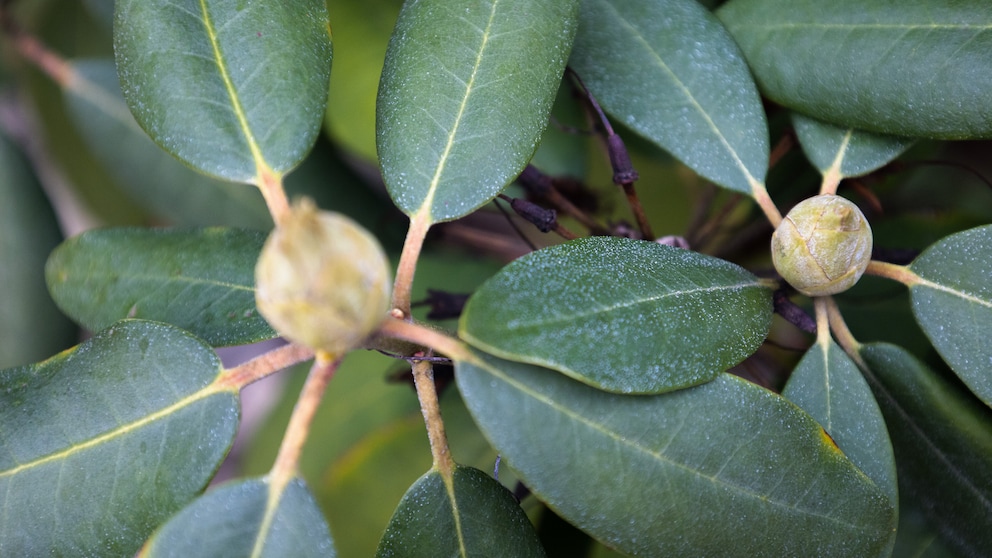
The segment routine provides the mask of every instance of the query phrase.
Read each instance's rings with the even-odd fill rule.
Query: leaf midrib
[[[474,85],[487,46],[491,35],[492,27],[500,0],[493,0],[490,16],[484,31],[475,61],[473,65],[471,74],[465,85],[465,92],[463,96],[447,139],[444,149],[440,155],[434,175],[431,180],[423,202],[416,212],[420,213],[425,211],[430,214],[432,205],[440,184],[441,179],[452,149],[457,142],[457,135],[468,104],[469,99],[474,91]]]
[[[255,138],[244,111],[237,91],[230,76],[224,57],[221,51],[217,32],[210,16],[206,0],[200,0],[201,18],[217,64],[219,76],[230,99],[233,111],[237,119],[240,128],[256,166],[256,178],[263,176],[270,167],[265,161],[260,148]]]
[[[667,65],[637,28],[621,15],[611,3],[607,2],[601,3],[613,12],[618,21],[626,28],[630,36],[643,45],[646,51],[656,60],[658,67],[662,69],[682,92],[684,96],[704,120],[724,148],[729,154],[752,190],[765,188],[763,183],[755,178],[740,158],[736,151],[707,112],[697,100],[690,90],[671,68]]]
[[[185,275],[177,275],[121,274],[105,274],[93,273],[85,275],[85,280],[90,281],[97,280],[107,284],[112,280],[118,284],[125,282],[164,284],[186,284],[225,288],[230,290],[251,292],[255,292],[255,285],[243,285],[207,278]]]
[[[81,442],[73,444],[64,449],[50,453],[0,472],[0,478],[11,477],[36,467],[52,462],[68,458],[74,454],[110,442],[166,417],[200,401],[224,392],[217,389],[211,384],[153,413],[147,414],[136,420],[121,425]]]
[[[746,283],[692,288],[694,289],[671,291],[634,300],[618,302],[608,306],[599,306],[595,308],[590,307],[588,311],[568,314],[561,314],[527,322],[512,321],[512,328],[513,329],[541,328],[593,317],[603,314],[636,307],[645,304],[658,302],[672,297],[685,296],[691,296],[696,294],[718,292],[728,290],[737,290],[756,287],[765,288],[759,283],[754,281]],[[506,327],[511,327],[508,323]]]
[[[912,285],[910,290],[921,287],[928,288],[948,294],[952,295],[968,302],[992,309],[992,300],[986,300],[979,297],[954,288],[933,282],[917,274],[917,281]],[[911,265],[909,270],[912,271]]]
[[[843,521],[838,518],[825,515],[781,501],[772,499],[767,495],[759,493],[737,484],[731,483],[719,477],[706,475],[684,464],[672,460],[663,454],[637,444],[631,440],[560,405],[525,385],[512,379],[479,358],[472,363],[526,395],[575,421],[584,425],[592,430],[597,431],[616,444],[626,446],[639,453],[647,455],[662,463],[686,472],[699,478],[707,479],[714,484],[725,487],[755,501],[768,503],[784,509],[798,511],[809,516],[818,517],[855,531],[861,530],[861,525]]]

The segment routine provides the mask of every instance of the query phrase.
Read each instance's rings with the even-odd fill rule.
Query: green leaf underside
[[[480,428],[533,492],[563,517],[606,544],[635,556],[695,556],[724,554],[730,549],[739,556],[873,556],[882,553],[894,525],[893,509],[884,494],[840,452],[808,414],[773,393],[726,374],[702,386],[657,396],[630,396],[605,393],[546,369],[478,355],[478,360],[457,362],[456,377],[460,391]]]
[[[578,34],[570,63],[603,107],[614,117],[671,153],[702,176],[726,188],[750,195],[755,185],[763,186],[769,155],[767,122],[756,87],[738,47],[720,23],[710,12],[693,0],[583,0]]]
[[[245,344],[278,336],[256,310],[254,294],[254,266],[266,236],[262,232],[218,228],[191,230],[146,229],[121,228],[90,231],[66,241],[51,254],[46,270],[46,278],[53,297],[61,310],[93,332],[124,318],[141,318],[167,322],[188,330],[215,346]]]
[[[75,343],[77,332],[75,327],[56,307],[44,286],[44,263],[46,256],[62,239],[56,217],[41,187],[26,161],[4,134],[0,133],[0,237],[0,284],[3,290],[3,300],[0,304],[0,368],[24,364],[42,359]]]
[[[159,145],[192,167],[211,176],[239,182],[256,182],[260,168],[268,167],[282,174],[300,162],[312,146],[321,124],[327,98],[332,48],[324,0],[302,0],[291,2],[249,2],[245,0],[123,0],[116,3],[114,41],[116,59],[125,98],[137,121]]]
[[[162,527],[149,541],[140,556],[146,557],[209,558],[221,556],[334,558],[335,551],[327,524],[315,500],[302,479],[294,478],[279,493],[273,493],[268,478],[244,480],[224,485],[212,490],[189,505]]]
[[[909,269],[925,281],[910,287],[912,308],[917,321],[943,359],[980,399],[992,407],[992,344],[989,340],[992,329],[992,231],[992,224],[948,236],[931,246],[912,262]]]
[[[0,371],[0,509],[0,556],[56,556],[133,555],[154,528],[196,495],[213,475],[234,439],[239,412],[236,394],[211,391],[208,387],[222,369],[218,358],[209,347],[182,330],[157,322],[125,321],[103,331],[81,345],[38,364]]]
[[[870,370],[868,377],[889,429],[899,469],[900,488],[909,500],[919,501],[930,522],[938,528],[947,543],[965,555],[984,555],[992,545],[992,532],[987,528],[992,522],[992,478],[988,473],[988,465],[992,460],[992,422],[989,410],[962,389],[936,374],[902,348],[887,344],[866,344],[859,350]]]
[[[380,558],[392,558],[454,556],[469,558],[483,556],[541,557],[546,556],[529,520],[509,491],[485,473],[470,467],[456,466],[449,486],[440,472],[436,470],[429,471],[412,485],[397,508],[381,540],[376,556]]]
[[[844,0],[827,3],[814,0],[733,0],[719,9],[719,15],[741,47],[764,94],[780,104],[836,125],[895,135],[952,139],[992,136],[992,62],[987,55],[992,46],[992,16],[984,2],[867,2]]]
[[[459,325],[459,335],[474,346],[502,358],[550,367],[603,390],[626,393],[656,393],[707,382],[753,353],[766,337],[771,321],[771,293],[749,272],[731,263],[694,252],[643,241],[608,237],[589,237],[538,251],[512,262],[477,290],[466,306]]]
[[[240,226],[259,229],[269,229],[272,223],[262,197],[256,189],[213,179],[192,170],[158,147],[136,123],[122,97],[113,60],[94,59],[73,61],[72,66],[76,76],[63,91],[69,113],[90,147],[113,176],[120,187],[150,210],[176,224],[193,226],[216,225]]]
[[[803,151],[812,164],[823,174],[835,168],[841,178],[861,176],[886,165],[900,155],[913,144],[914,139],[879,134],[835,126],[798,113],[792,113],[792,122]]]
[[[895,462],[884,419],[869,386],[854,363],[834,341],[830,340],[826,343],[817,342],[806,353],[791,375],[781,394],[810,414],[829,434],[848,458],[873,480],[894,505],[898,507],[898,491]]]
[[[444,0],[423,0],[405,3],[388,48],[377,101],[377,146],[383,177],[394,203],[408,215],[426,211],[430,222],[448,221],[464,215],[493,199],[521,171],[534,152],[544,130],[574,36],[578,0],[481,0],[455,4]]]

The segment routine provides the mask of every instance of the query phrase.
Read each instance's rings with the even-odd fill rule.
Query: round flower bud
[[[803,201],[794,207],[783,220],[772,236],[771,249],[774,266],[781,276],[798,291],[809,296],[827,296],[847,290],[859,280],[870,261],[873,241],[871,229],[864,215],[856,205],[843,197],[832,195],[819,195]]]
[[[288,216],[269,236],[258,259],[255,271],[257,308],[264,318],[286,339],[336,356],[359,345],[383,322],[390,305],[390,276],[388,260],[377,240],[370,233],[344,215],[318,210],[310,200],[303,200],[294,206]]]

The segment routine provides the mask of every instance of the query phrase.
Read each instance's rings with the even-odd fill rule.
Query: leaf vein
[[[499,0],[493,0],[490,15],[479,46],[470,76],[453,124],[450,131],[444,148],[438,162],[434,175],[431,180],[424,200],[417,212],[428,210],[432,204],[437,191],[448,159],[454,146],[457,142],[457,134],[463,118],[465,114],[469,99],[472,95],[476,78],[487,48],[496,14]]]
[[[653,48],[637,27],[623,17],[611,3],[603,2],[606,7],[614,13],[615,17],[629,32],[630,36],[643,45],[645,49],[656,61],[658,66],[669,76],[691,106],[700,115],[730,156],[753,190],[764,187],[762,183],[752,175],[733,147],[705,109],[699,102],[686,85]]]
[[[576,320],[588,318],[602,314],[624,309],[632,308],[645,304],[658,302],[672,297],[687,296],[703,293],[708,293],[752,287],[764,288],[758,283],[750,282],[739,284],[714,286],[672,291],[635,300],[623,301],[605,305],[600,303],[596,307],[588,309],[587,311],[553,316],[542,316],[538,319],[529,322],[519,321],[514,321],[507,325],[513,329],[540,328],[565,323],[570,323]]]

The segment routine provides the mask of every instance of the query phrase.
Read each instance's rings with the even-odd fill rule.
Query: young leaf
[[[969,137],[992,137],[992,116],[986,108],[992,103],[992,62],[987,55],[992,39],[985,31],[992,22],[992,16],[983,2],[863,2],[856,0],[843,0],[827,3],[814,0],[731,0],[717,12],[742,49],[764,94],[782,105],[837,125],[900,136],[957,139]]]
[[[943,359],[980,399],[992,407],[992,344],[988,342],[992,327],[992,225],[985,225],[949,236],[931,246],[912,262],[909,269],[923,280],[910,287],[912,306],[916,319]]]
[[[192,170],[159,148],[135,122],[122,97],[113,60],[78,60],[72,63],[73,77],[63,91],[69,113],[88,145],[101,160],[118,185],[137,201],[174,224],[196,226],[219,225],[237,226],[266,230],[273,225],[262,197],[256,189],[213,179]]]
[[[606,544],[633,556],[693,556],[733,554],[744,556],[880,556],[895,526],[894,510],[884,493],[849,461],[809,415],[776,394],[727,374],[698,387],[655,396],[626,396],[600,391],[543,368],[478,355],[476,359],[457,363],[456,380],[470,411],[484,433],[535,494],[563,517]]]
[[[290,2],[235,2],[227,0],[123,0],[116,2],[114,34],[115,55],[124,95],[137,121],[160,146],[194,168],[211,176],[239,182],[256,183],[263,172],[286,173],[302,160],[315,141],[326,105],[332,48],[324,0],[301,0]]]
[[[706,178],[724,187],[750,195],[755,185],[762,186],[767,171],[769,152],[767,123],[757,89],[739,49],[722,25],[710,12],[693,0],[583,0],[579,28],[570,63],[605,110],[631,128],[662,147]]]
[[[936,374],[902,348],[887,344],[866,344],[859,350],[868,367],[868,379],[887,423],[895,452],[901,490],[912,495],[949,545],[965,555],[974,556],[985,554],[992,545],[992,532],[987,528],[992,522],[992,478],[988,473],[988,465],[992,460],[992,423],[990,411],[962,389]]]
[[[657,393],[707,382],[753,353],[764,340],[771,324],[771,291],[743,268],[716,258],[651,242],[611,237],[591,237],[534,252],[508,265],[473,294],[462,315],[458,334],[474,346],[502,358],[549,367],[603,390],[627,393]]]
[[[210,388],[221,369],[219,358],[208,346],[182,330],[157,322],[125,321],[108,328],[81,345],[38,364],[0,371],[0,508],[0,554],[7,556],[48,556],[133,555],[152,530],[196,495],[213,475],[231,445],[238,426],[238,401],[235,393]]]
[[[0,368],[24,364],[45,358],[72,345],[78,333],[72,323],[59,311],[44,287],[44,261],[46,256],[62,239],[55,215],[39,184],[25,161],[4,134],[0,134],[0,201],[0,269],[0,283],[3,289],[3,301],[0,305]]]
[[[244,344],[277,337],[275,333],[255,308],[254,267],[265,238],[265,233],[233,229],[163,230],[122,228],[90,231],[66,241],[51,254],[46,269],[46,279],[53,298],[63,311],[88,329],[96,331],[124,318],[143,318],[171,323],[188,330],[215,346]]]
[[[914,139],[879,134],[835,126],[799,113],[792,113],[792,122],[801,147],[809,160],[824,175],[833,172],[839,178],[864,175],[887,164],[900,155],[913,144]]]
[[[456,466],[449,483],[438,470],[431,470],[411,486],[396,510],[381,540],[376,556],[380,558],[400,558],[448,556],[467,558],[492,555],[507,556],[518,558],[546,556],[529,521],[510,492],[489,476],[475,468]]]
[[[377,101],[377,145],[383,177],[393,201],[407,215],[426,212],[431,223],[450,220],[463,216],[491,200],[521,171],[534,152],[544,130],[573,39],[576,24],[578,0],[491,0],[454,4],[445,0],[422,0],[405,3],[388,48]]]
[[[898,505],[898,490],[895,463],[891,444],[883,417],[868,385],[855,364],[834,341],[827,339],[815,343],[804,356],[791,375],[782,395],[799,406],[819,422],[849,459],[874,481],[894,505]]]
[[[160,528],[145,546],[139,556],[151,558],[177,557],[182,558],[229,556],[324,558],[334,558],[335,551],[327,524],[311,493],[301,479],[295,478],[276,493],[266,477],[230,483],[212,490],[189,505]]]

